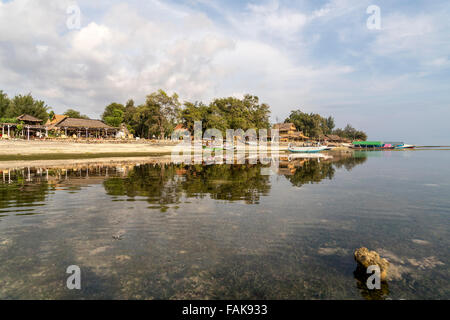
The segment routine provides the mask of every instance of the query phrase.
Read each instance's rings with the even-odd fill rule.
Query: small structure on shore
[[[294,124],[292,123],[278,123],[273,125],[272,129],[278,129],[279,133],[279,141],[282,142],[302,141],[303,140],[309,139],[308,137],[303,134],[303,132],[297,130]]]
[[[124,123],[122,123],[119,128],[119,130],[116,134],[116,138],[123,139],[132,139],[134,138],[133,134],[129,131],[126,124]]]
[[[177,138],[179,140],[183,140],[184,135],[185,136],[189,136],[190,134],[189,130],[185,127],[184,126],[184,125],[180,123],[174,129],[173,134],[172,136]]]
[[[43,120],[27,114],[23,114],[18,117],[17,118],[18,121],[21,122],[26,125],[41,125],[43,121]]]
[[[45,130],[45,126],[42,125],[43,120],[27,114],[22,114],[16,118],[16,122],[12,123],[1,123],[0,126],[2,127],[1,138],[9,138],[14,135],[20,134],[22,136],[26,136],[27,139],[31,139],[29,138],[35,136],[41,137],[43,134],[41,133]]]

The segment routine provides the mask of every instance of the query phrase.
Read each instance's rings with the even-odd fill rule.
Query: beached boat
[[[326,150],[327,147],[325,146],[311,146],[297,147],[290,145],[288,147],[288,151],[294,153],[315,153],[320,152]]]

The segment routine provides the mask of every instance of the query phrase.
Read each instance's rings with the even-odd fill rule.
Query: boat
[[[397,149],[413,149],[417,147],[415,145],[403,144],[401,145],[399,145],[394,148]]]
[[[289,152],[296,153],[315,153],[320,152],[326,150],[327,146],[309,146],[299,147],[291,146],[291,144],[289,144],[288,149]]]
[[[417,146],[405,144],[402,142],[394,142],[372,141],[355,141],[353,142],[352,143],[352,148],[356,149],[373,150],[383,150],[404,149],[409,149],[414,148]]]

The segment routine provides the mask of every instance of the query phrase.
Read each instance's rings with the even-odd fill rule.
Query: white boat
[[[288,151],[294,153],[315,153],[323,151],[327,149],[327,147],[325,146],[315,146],[297,147],[289,145],[288,147]]]
[[[412,149],[416,147],[415,145],[403,144],[401,145],[395,146],[395,149]]]

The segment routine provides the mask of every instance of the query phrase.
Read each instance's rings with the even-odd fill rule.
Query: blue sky
[[[130,97],[139,103],[144,101],[145,95],[160,88],[179,94],[182,100],[194,100],[209,102],[211,98],[251,93],[272,106],[272,121],[282,120],[294,109],[334,116],[338,126],[342,127],[349,123],[368,132],[370,139],[400,140],[418,144],[450,144],[449,122],[450,114],[450,1],[377,1],[373,0],[285,1],[280,0],[250,1],[171,0],[121,1],[12,0],[0,2],[0,87],[10,95],[32,92],[34,96],[44,100],[58,113],[73,107],[97,119],[106,105],[113,101],[124,103]],[[369,30],[365,24],[370,15],[365,12],[371,4],[380,7],[380,29]],[[69,29],[67,8],[75,3],[81,10],[81,28]]]

